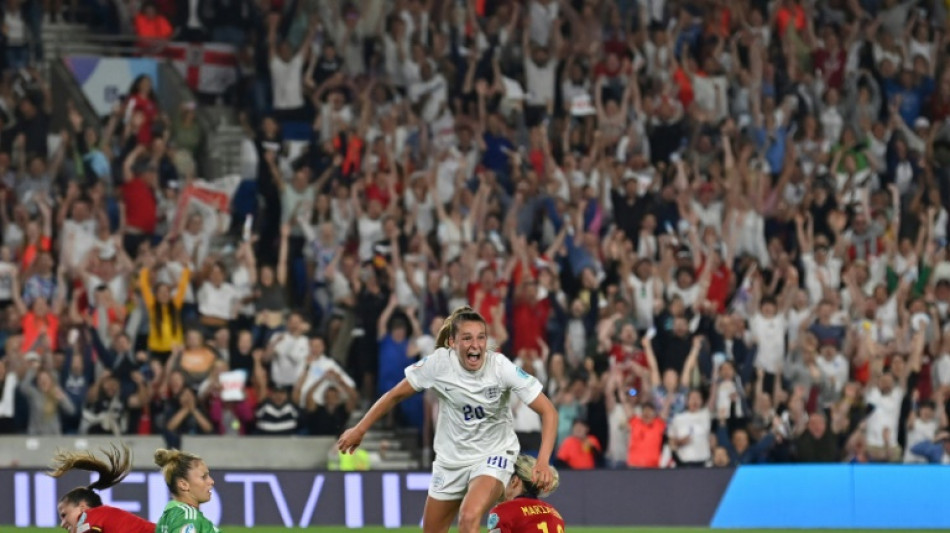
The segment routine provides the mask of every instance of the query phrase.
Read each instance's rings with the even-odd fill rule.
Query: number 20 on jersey
[[[463,408],[463,415],[465,421],[470,421],[474,419],[480,420],[486,417],[485,412],[483,406],[477,406],[465,405]]]

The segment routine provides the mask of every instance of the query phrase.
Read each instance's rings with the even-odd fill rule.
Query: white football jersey
[[[449,467],[468,466],[479,462],[489,455],[504,455],[514,461],[521,450],[513,427],[513,417],[509,402],[512,390],[525,405],[533,402],[544,389],[539,381],[514,364],[504,354],[488,351],[482,369],[476,372],[471,372],[463,368],[454,349],[438,348],[430,355],[405,369],[405,375],[411,386],[418,391],[433,389],[439,397],[439,416],[433,445],[439,463]]]

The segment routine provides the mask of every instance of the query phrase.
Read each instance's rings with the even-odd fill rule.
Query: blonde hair
[[[559,473],[554,467],[550,467],[553,475],[553,482],[551,487],[548,491],[544,492],[532,481],[532,473],[537,463],[536,458],[528,455],[521,454],[516,458],[514,475],[518,477],[523,483],[526,495],[537,497],[546,497],[551,495],[559,486]]]
[[[89,485],[72,489],[60,499],[73,504],[85,502],[91,507],[97,507],[102,505],[101,499],[96,491],[107,489],[119,483],[130,473],[132,465],[131,450],[123,444],[120,448],[112,445],[110,449],[101,449],[107,460],[102,460],[90,451],[58,451],[53,458],[52,469],[46,473],[52,477],[58,478],[73,470],[81,470],[99,473],[98,479]]]
[[[453,311],[444,321],[437,335],[436,344],[437,348],[449,348],[449,339],[453,338],[458,332],[459,326],[464,322],[480,322],[488,327],[486,321],[482,315],[469,306],[460,306]]]
[[[89,451],[58,451],[53,460],[53,469],[48,472],[51,477],[58,478],[70,471],[76,469],[99,473],[99,479],[86,488],[96,490],[101,490],[109,488],[122,481],[131,471],[131,452],[127,446],[122,445],[121,449],[112,444],[111,449],[101,449],[108,460],[104,461]]]
[[[180,479],[187,479],[188,473],[194,464],[202,460],[199,456],[178,450],[157,449],[154,455],[154,461],[156,465],[160,467],[166,484],[173,495],[178,495],[178,490],[176,482]]]

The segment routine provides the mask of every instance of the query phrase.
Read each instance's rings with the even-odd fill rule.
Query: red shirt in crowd
[[[534,498],[526,497],[519,497],[512,500],[499,504],[490,511],[487,524],[490,531],[501,533],[521,533],[525,532],[538,533],[565,533],[565,524],[561,515],[552,506],[545,502]]]
[[[598,453],[603,450],[596,436],[590,435],[582,439],[572,435],[566,438],[561,444],[557,454],[557,459],[567,464],[570,469],[577,470],[589,470],[595,468],[595,449]]]
[[[626,378],[633,372],[633,368],[623,366],[630,362],[637,366],[649,370],[649,363],[646,355],[643,350],[635,349],[629,351],[624,348],[622,344],[615,344],[610,348],[609,356],[612,364],[620,366],[623,370],[623,374]],[[633,386],[638,389],[642,388],[641,378],[635,378]]]
[[[127,511],[106,505],[88,508],[85,513],[85,523],[90,527],[85,531],[95,531],[101,533],[155,533],[155,525]]]
[[[801,33],[805,28],[807,22],[804,10],[801,5],[796,4],[791,6],[785,5],[780,8],[776,15],[776,25],[779,37],[783,37],[789,26],[792,26],[797,32]]]
[[[550,312],[550,304],[547,298],[531,303],[523,301],[517,302],[513,305],[512,327],[512,346],[514,355],[519,354],[522,349],[533,349],[540,350],[538,339],[546,339],[546,326]]]
[[[681,67],[676,69],[673,75],[673,79],[679,88],[678,97],[684,109],[688,109],[693,101],[695,97],[691,82],[687,73]]]
[[[663,440],[666,428],[665,422],[660,417],[655,417],[650,423],[646,423],[642,418],[635,416],[629,419],[630,435],[628,448],[627,463],[628,467],[643,468],[657,468],[660,462]]]
[[[152,139],[152,129],[154,121],[158,114],[158,108],[155,102],[149,98],[134,93],[130,98],[130,104],[131,110],[143,112],[144,120],[137,134],[137,138],[138,144],[147,145],[151,143]]]
[[[731,13],[729,9],[720,9],[713,16],[706,29],[706,35],[714,35],[722,37],[728,37],[731,32]]]
[[[136,34],[146,40],[153,39],[157,40],[170,38],[174,31],[170,23],[165,17],[158,15],[151,17],[141,14],[135,15],[134,23]],[[143,44],[148,44],[147,41]]]
[[[730,287],[731,275],[731,270],[723,263],[712,274],[709,287],[707,294],[707,300],[715,303],[717,312],[721,313],[725,313]],[[705,260],[696,271],[697,278],[701,277],[705,264]]]
[[[813,64],[815,69],[821,71],[823,79],[825,80],[828,87],[840,90],[844,84],[844,76],[845,66],[847,59],[845,51],[840,49],[833,52],[823,49],[818,49],[813,54]]]
[[[29,244],[24,248],[21,259],[21,270],[25,270],[30,267],[30,266],[36,258],[40,251],[47,252],[51,251],[51,239],[47,236],[41,236],[39,242],[39,246],[33,243]]]
[[[387,208],[391,200],[391,195],[389,191],[375,183],[370,183],[365,190],[366,201],[377,200],[383,208]]]
[[[482,287],[481,283],[475,283],[468,284],[467,293],[468,300],[475,306],[476,302],[476,293],[480,290],[484,293],[480,303],[475,309],[480,315],[489,321],[493,320],[492,309],[502,302],[499,289],[503,288],[506,285],[502,282],[497,282],[494,288],[488,288]]]
[[[125,205],[125,213],[126,225],[136,229],[145,234],[150,235],[154,233],[157,223],[157,203],[153,192],[149,185],[139,176],[130,180],[121,186],[122,201]]]
[[[29,311],[22,317],[22,342],[25,350],[31,350],[33,345],[36,343],[42,333],[45,332],[50,351],[56,352],[58,345],[58,334],[59,320],[57,316],[50,312],[43,317],[37,316],[33,311]]]

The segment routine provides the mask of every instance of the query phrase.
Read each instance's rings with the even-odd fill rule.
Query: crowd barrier
[[[241,469],[252,468],[268,470],[291,469],[326,469],[329,453],[337,439],[333,437],[282,436],[278,437],[248,436],[237,438],[225,438],[218,436],[182,436],[182,448],[203,457],[213,458],[214,466],[220,469]],[[99,450],[113,443],[123,443],[131,449],[134,467],[146,470],[154,467],[153,458],[155,450],[167,446],[160,436],[129,436],[118,439],[108,436],[73,436],[54,437],[0,436],[0,468],[12,467],[25,468],[46,468],[57,450]]]
[[[550,498],[570,526],[692,526],[722,528],[908,528],[950,529],[950,515],[942,503],[950,478],[950,467],[817,465],[747,467],[722,469],[562,472],[560,490]],[[209,458],[216,483],[214,499],[201,507],[205,515],[221,526],[345,526],[351,528],[373,525],[394,526],[419,526],[430,474],[421,472],[387,472],[259,471],[215,469],[213,456]],[[90,482],[90,475],[74,473],[56,481],[39,470],[4,469],[0,471],[0,525],[53,527],[57,525],[56,498],[72,487]],[[169,497],[161,475],[154,470],[133,472],[122,484],[103,493],[103,501],[156,521]]]

